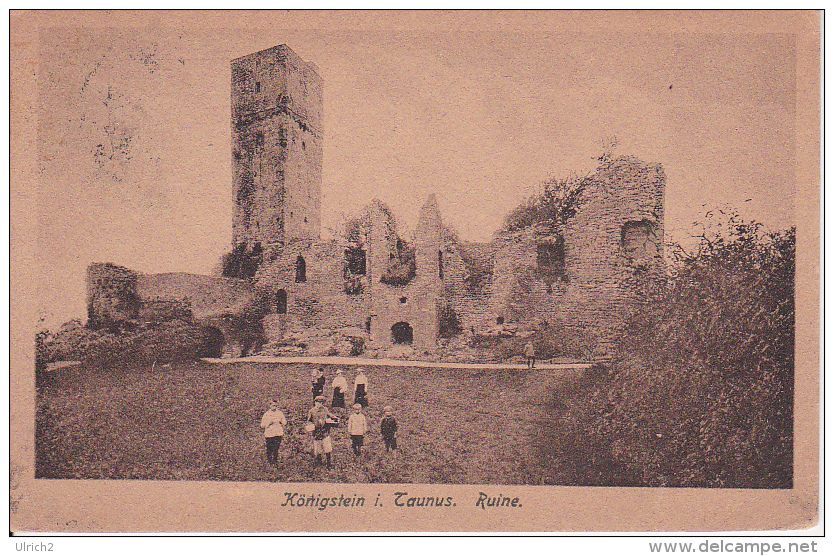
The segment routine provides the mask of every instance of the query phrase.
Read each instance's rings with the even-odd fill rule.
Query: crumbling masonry
[[[423,205],[412,242],[399,237],[391,211],[375,199],[345,238],[324,242],[320,240],[322,163],[322,81],[315,65],[305,62],[284,44],[231,61],[232,142],[234,211],[233,238],[239,252],[257,253],[259,263],[253,277],[242,279],[175,274],[148,276],[110,265],[92,265],[88,271],[88,303],[90,320],[103,324],[168,311],[179,304],[201,323],[215,328],[225,341],[224,356],[241,354],[241,314],[256,307],[266,346],[291,353],[356,354],[357,342],[367,350],[386,351],[399,344],[411,347],[405,355],[428,356],[435,353],[444,319],[453,314],[459,335],[493,334],[498,330],[527,331],[550,325],[582,340],[588,353],[605,354],[636,298],[629,276],[662,265],[665,176],[660,166],[625,157],[605,161],[595,174],[585,179],[577,212],[560,225],[539,224],[497,235],[491,244],[479,246],[488,254],[488,271],[473,285],[474,268],[465,247],[444,227],[434,194]]]

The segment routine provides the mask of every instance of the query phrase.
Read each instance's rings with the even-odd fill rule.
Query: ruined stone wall
[[[253,289],[247,281],[234,278],[199,275],[184,273],[165,273],[161,274],[138,274],[137,291],[141,300],[159,303],[164,301],[173,302],[179,301],[188,304],[195,319],[199,320],[216,315],[240,315],[244,309],[254,305]]]
[[[464,331],[483,328],[492,317],[490,310],[491,288],[488,283],[482,291],[474,291],[465,283],[469,272],[454,243],[446,242],[443,247],[443,259],[442,302],[451,307],[457,316]]]
[[[144,323],[159,323],[174,320],[180,320],[186,322],[190,322],[194,319],[191,307],[190,299],[161,299],[157,298],[148,300],[140,300],[137,320]]]
[[[137,295],[137,273],[129,269],[109,263],[94,263],[88,267],[86,277],[86,300],[88,311],[88,324],[95,328],[112,325],[116,323],[136,318],[139,308],[139,299]]]
[[[612,161],[592,176],[584,192],[581,206],[577,214],[558,229],[532,227],[500,237],[492,286],[493,296],[490,305],[491,317],[503,316],[506,321],[524,324],[555,324],[569,334],[582,339],[587,349],[603,355],[609,350],[623,322],[633,307],[635,292],[629,287],[629,279],[636,272],[663,267],[663,206],[665,176],[660,165],[643,163],[633,158],[622,157]],[[564,244],[564,275],[556,280],[544,279],[538,269],[538,244],[558,242],[560,236]],[[645,245],[626,250],[624,226],[628,229],[630,223],[645,231]]]
[[[184,273],[164,273],[162,274],[139,274],[137,280],[137,292],[143,303],[144,313],[148,318],[161,316],[153,310],[175,309],[178,305],[181,311],[186,308],[190,310],[193,322],[201,326],[214,329],[219,333],[223,357],[232,357],[241,355],[246,336],[252,333],[246,327],[243,317],[245,312],[256,306],[252,285],[247,281],[234,278],[199,275]]]
[[[431,195],[421,209],[415,235],[416,276],[406,285],[398,286],[387,285],[380,281],[381,274],[390,259],[395,230],[389,221],[390,217],[377,207],[372,211],[369,247],[370,252],[371,306],[371,338],[374,344],[380,346],[390,346],[394,339],[393,334],[394,326],[404,322],[411,327],[414,347],[422,349],[432,349],[436,344],[438,328],[438,305],[442,288],[442,282],[439,276],[439,261],[438,254],[441,249],[441,233],[442,223],[435,196]]]
[[[369,289],[367,277],[359,277],[361,290],[355,293],[348,293],[345,278],[345,254],[346,242],[316,242],[305,240],[289,242],[282,251],[264,263],[256,276],[256,288],[259,299],[265,300],[269,315],[266,328],[269,341],[280,340],[287,332],[311,328],[334,328],[351,327],[364,328],[369,310]],[[286,314],[279,314],[279,290],[286,294]],[[299,255],[304,261],[305,281],[297,281]]]
[[[233,235],[235,243],[260,244],[265,250],[278,248],[286,240],[302,238],[316,239],[320,232],[322,166],[323,146],[322,123],[322,81],[313,65],[306,63],[284,44],[232,60],[232,114],[234,218]]]

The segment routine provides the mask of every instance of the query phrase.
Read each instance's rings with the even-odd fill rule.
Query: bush
[[[40,333],[38,352],[39,370],[45,371],[46,363],[61,360],[78,360],[88,366],[107,368],[119,365],[148,365],[155,362],[159,364],[196,359],[210,339],[210,332],[206,329],[180,320],[171,320],[149,328],[139,329],[130,333],[115,333],[108,331],[98,331],[83,327],[77,327],[57,333],[52,342],[46,343]]]
[[[348,337],[348,341],[351,343],[351,347],[350,356],[358,356],[363,354],[365,350],[365,340],[360,337]]]
[[[624,484],[635,479],[638,484],[653,486],[761,488],[790,488],[792,484],[795,229],[779,233],[763,233],[760,226],[731,215],[728,222],[702,235],[696,254],[677,250],[677,265],[672,276],[642,276],[640,285],[647,301],[629,321],[615,352],[611,377],[574,410],[570,418],[585,432],[591,445],[606,447],[604,457],[617,464],[606,475],[587,465],[585,481]]]
[[[579,177],[574,175],[564,179],[551,179],[544,183],[542,193],[529,199],[511,211],[506,217],[502,229],[505,233],[516,231],[539,224],[558,227],[576,214],[583,203],[583,192],[592,179],[588,177]]]
[[[258,242],[254,244],[253,248],[249,250],[246,243],[242,242],[236,246],[230,253],[226,254],[222,257],[222,275],[226,277],[232,277],[245,279],[254,277],[263,260],[263,250],[261,244]]]

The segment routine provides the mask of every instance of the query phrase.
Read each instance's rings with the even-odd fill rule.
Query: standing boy
[[[368,425],[366,416],[362,412],[362,404],[356,403],[353,407],[355,411],[349,418],[347,427],[352,441],[352,449],[355,456],[360,456],[362,447],[364,442],[364,436],[368,430]]]
[[[396,433],[398,428],[396,419],[393,416],[393,408],[390,406],[385,406],[384,410],[385,416],[382,420],[381,425],[381,434],[385,442],[386,452],[397,449]]]
[[[331,456],[332,450],[332,441],[330,435],[330,427],[338,423],[338,418],[330,413],[323,405],[325,399],[323,395],[320,395],[315,398],[315,404],[308,414],[307,421],[313,424],[313,452],[318,464],[322,463],[322,453],[326,456],[327,467],[332,468]]]
[[[284,432],[284,426],[287,424],[285,416],[282,411],[278,409],[278,401],[274,399],[269,402],[269,409],[262,417],[260,425],[264,430],[264,434],[266,446],[267,459],[269,463],[276,464],[279,456],[279,452]]]

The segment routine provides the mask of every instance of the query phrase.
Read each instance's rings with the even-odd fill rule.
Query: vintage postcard
[[[11,530],[16,532],[737,531],[807,529],[819,520],[819,351],[820,13],[812,12],[36,12],[11,12]]]

